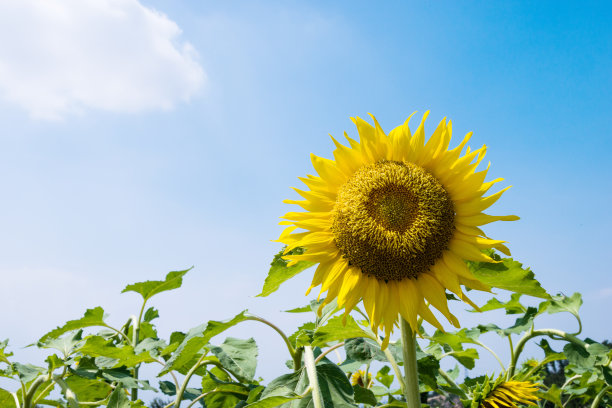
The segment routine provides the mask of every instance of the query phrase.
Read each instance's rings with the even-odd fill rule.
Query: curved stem
[[[24,401],[23,408],[31,408],[31,403],[37,389],[44,383],[50,380],[50,375],[39,375],[34,381],[31,385],[30,388],[24,396]]]
[[[195,372],[200,366],[205,356],[204,353],[198,360],[196,364],[189,370],[185,376],[182,386],[177,390],[176,399],[174,403],[175,407],[179,408],[182,400],[183,395],[187,387],[189,381]]]
[[[497,354],[490,348],[478,340],[476,340],[475,339],[474,344],[476,344],[488,351],[493,355],[505,373],[506,369],[503,363]]]
[[[599,404],[606,392],[608,392],[611,388],[612,390],[612,386],[606,386],[598,393],[596,397],[593,401],[591,405],[591,408],[598,408],[599,406]]]
[[[343,342],[341,342],[327,349],[326,351],[321,353],[315,360],[315,365],[319,362],[328,354],[334,350],[335,350],[341,347],[346,343]]]
[[[402,394],[405,389],[405,384],[403,376],[398,364],[388,347],[383,351],[388,361],[391,365],[393,370],[394,370],[395,376],[398,380]],[[382,342],[378,336],[372,337],[378,344],[382,349]]]
[[[457,390],[463,392],[461,389],[448,374],[447,372],[440,368],[439,367],[438,372],[450,386],[455,388]],[[463,394],[462,397],[465,397],[465,394]]]
[[[246,320],[252,320],[257,321],[263,323],[267,325],[273,329],[282,337],[293,360],[294,364],[294,371],[298,371],[301,367],[301,352],[297,353],[295,349],[292,345],[285,333],[277,326],[271,322],[265,319],[255,315],[249,315]]]
[[[36,406],[40,399],[48,392],[49,392],[49,389],[54,387],[54,383],[53,382],[49,382],[51,383],[45,387],[45,389],[39,393],[39,396],[35,398],[33,402],[32,401],[32,406]]]
[[[76,396],[73,391],[69,388],[63,379],[58,376],[53,378],[54,381],[59,385],[71,408],[79,408],[79,403]]]
[[[312,400],[315,408],[323,408],[323,404],[320,390],[318,380],[312,347],[310,346],[305,346],[304,349],[305,353],[304,354],[305,365],[310,385],[312,389]]]
[[[507,335],[507,336],[509,344],[510,350],[510,355],[513,355],[514,353],[514,348],[512,339],[512,335],[510,334]]]
[[[119,330],[111,326],[104,324],[106,325],[101,325],[101,327],[105,327],[112,330],[123,337],[127,342],[130,345],[132,345],[132,341],[131,340],[126,334]]]
[[[554,339],[556,337],[560,338],[586,348],[586,343],[573,335],[567,333],[556,329],[541,329],[539,330],[532,330],[519,340],[516,346],[515,352],[513,353],[507,373],[507,380],[511,379],[514,374],[518,359],[526,344],[530,339],[539,336],[549,336]]]
[[[17,408],[21,408],[21,405],[18,397],[16,393],[14,392],[9,393],[12,395],[15,403],[15,405]]]
[[[418,372],[416,354],[416,338],[408,323],[404,319],[400,317],[400,324],[403,350],[404,370],[404,376],[405,386],[404,393],[406,397],[407,405],[410,408],[420,408],[421,406],[418,384]]]

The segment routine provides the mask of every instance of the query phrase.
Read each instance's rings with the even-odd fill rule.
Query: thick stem
[[[311,346],[304,346],[304,358],[305,366],[307,373],[310,385],[312,389],[312,397],[314,408],[323,408],[324,406],[322,401],[321,394],[318,382],[313,352]]]
[[[592,408],[598,408],[601,400],[606,393],[612,389],[612,386],[606,386],[598,393],[596,397],[593,401],[591,407]]]
[[[534,330],[528,333],[523,337],[520,340],[517,344],[507,371],[507,380],[509,380],[513,377],[518,360],[518,359],[526,344],[530,339],[539,336],[548,336],[552,338],[557,337],[586,348],[586,343],[573,335],[567,333],[560,330],[552,329],[542,329],[540,330]]]
[[[31,408],[32,404],[32,399],[34,396],[37,389],[44,383],[50,380],[50,375],[42,375],[37,377],[31,385],[30,388],[24,398],[24,402],[23,407],[26,408]]]
[[[416,354],[416,337],[409,325],[403,318],[400,318],[400,322],[402,342],[404,366],[404,377],[405,387],[404,391],[408,408],[420,408],[421,406],[418,384],[418,372]]]

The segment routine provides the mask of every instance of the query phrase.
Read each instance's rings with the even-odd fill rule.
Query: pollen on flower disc
[[[444,188],[436,178],[424,169],[412,163],[384,160],[359,168],[339,190],[333,212],[332,229],[336,245],[349,264],[360,268],[363,273],[385,281],[416,277],[430,268],[441,256],[453,236],[455,212],[453,202]]]

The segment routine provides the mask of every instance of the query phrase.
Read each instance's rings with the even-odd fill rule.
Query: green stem
[[[294,371],[298,372],[301,367],[301,362],[302,352],[294,348],[285,333],[277,326],[271,322],[265,319],[255,315],[248,315],[247,320],[257,321],[267,325],[273,329],[281,336],[285,343],[294,363]]]
[[[304,346],[304,360],[308,378],[309,380],[310,386],[312,389],[312,400],[315,408],[323,408],[323,404],[319,387],[316,369],[313,352],[311,346]]]
[[[58,377],[54,377],[54,381],[59,385],[71,408],[79,408],[79,403],[75,394],[67,385],[63,379],[59,378],[59,375]]]
[[[31,385],[27,393],[24,397],[24,401],[23,408],[31,408],[31,403],[37,389],[44,383],[50,380],[50,375],[39,375],[34,381]]]
[[[447,372],[440,368],[439,367],[438,372],[450,386],[455,388],[458,392],[462,392],[463,393],[462,397],[465,397],[465,395],[461,389],[453,380],[448,374]]]
[[[606,386],[598,393],[596,397],[593,401],[591,405],[591,408],[598,408],[599,406],[599,404],[606,392],[608,392],[611,388],[612,390],[612,386]]]
[[[338,349],[336,348],[342,347],[345,343],[343,342],[341,342],[329,348],[325,351],[320,354],[315,360],[315,365],[319,362],[328,354],[332,351]]]
[[[12,395],[15,403],[15,406],[18,408],[22,407],[21,406],[19,399],[16,393],[14,392],[9,393]]]
[[[140,329],[140,321],[146,302],[145,300],[142,307],[138,318],[133,317],[133,330],[132,345],[134,348],[138,345]],[[131,393],[131,400],[135,402],[138,398],[138,388],[134,387]],[[137,364],[133,369],[133,376],[137,381],[138,377],[139,367]]]
[[[560,338],[583,347],[586,347],[587,344],[573,335],[567,333],[560,330],[552,329],[542,329],[538,330],[532,330],[520,339],[511,358],[507,373],[507,380],[510,380],[514,374],[518,360],[518,359],[526,344],[530,339],[539,336],[548,336],[554,339],[556,337]]]
[[[420,408],[421,406],[418,384],[418,372],[416,354],[416,337],[409,325],[403,318],[400,318],[400,324],[403,350],[404,370],[404,375],[405,387],[404,391],[408,408]]]
[[[388,361],[391,365],[394,371],[395,375],[399,382],[402,393],[404,393],[405,388],[405,384],[402,373],[397,362],[394,357],[390,351],[388,347],[383,351]],[[382,349],[382,342],[379,337],[371,333],[372,337],[371,338],[376,341]]]
[[[495,358],[501,367],[502,369],[502,371],[506,371],[506,369],[503,363],[497,354],[490,348],[481,342],[475,339],[474,344],[478,345],[491,353]]]
[[[186,375],[182,385],[178,391],[177,389],[176,399],[174,404],[176,408],[179,408],[185,391],[188,385],[189,380],[200,366],[202,362],[205,357],[204,353],[198,360],[196,364],[188,371]]]

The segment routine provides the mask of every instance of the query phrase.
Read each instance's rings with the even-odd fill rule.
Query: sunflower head
[[[371,388],[373,384],[373,381],[371,373],[367,373],[367,381],[366,378],[366,374],[364,370],[358,370],[358,371],[352,374],[350,380],[352,385],[357,385],[363,388]]]
[[[461,285],[480,290],[491,289],[473,277],[464,260],[495,262],[481,250],[494,248],[509,254],[504,242],[487,238],[479,226],[498,220],[516,220],[517,216],[495,216],[482,213],[508,188],[485,197],[491,187],[501,179],[484,182],[488,169],[476,171],[485,154],[486,147],[471,151],[466,145],[472,133],[467,134],[456,148],[450,148],[452,124],[444,118],[429,139],[425,140],[424,124],[428,111],[413,134],[407,122],[386,134],[372,115],[374,126],[359,118],[353,119],[359,134],[359,142],[346,135],[348,147],[335,140],[334,161],[311,155],[316,174],[301,179],[308,189],[295,189],[304,200],[285,200],[301,207],[304,211],[287,213],[282,224],[287,226],[278,240],[287,245],[286,252],[303,247],[303,254],[286,254],[285,259],[295,262],[303,260],[319,263],[308,291],[320,285],[320,294],[328,292],[322,306],[336,299],[348,314],[362,299],[373,330],[384,328],[386,342],[400,314],[417,331],[416,322],[419,315],[438,328],[443,328],[428,306],[433,306],[457,327],[458,322],[448,309],[445,292],[449,290],[465,301],[475,306],[464,294]]]
[[[536,395],[538,391],[537,384],[527,381],[516,381],[512,380],[508,381],[504,380],[505,376],[502,375],[494,381],[486,376],[484,382],[476,386],[472,393],[473,397],[469,404],[472,408],[517,408],[521,405],[536,406],[535,401],[540,400]],[[465,402],[464,406],[469,406]]]

